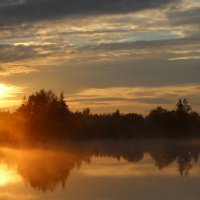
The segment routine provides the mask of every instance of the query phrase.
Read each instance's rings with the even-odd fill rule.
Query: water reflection
[[[41,190],[44,191],[49,190],[53,191],[59,183],[64,187],[71,170],[76,167],[76,168],[80,168],[82,162],[87,160],[83,154],[73,152],[53,150],[43,150],[39,149],[35,150],[34,149],[30,150],[1,149],[1,157],[0,162],[7,165],[10,168],[15,168],[18,173],[22,176],[26,184],[29,185],[37,190]]]
[[[93,160],[93,168],[85,169],[84,173],[92,175],[96,175],[100,176],[112,174],[112,173],[131,176],[131,175],[151,175],[151,173],[161,170],[169,168],[173,165],[175,167],[170,170],[167,175],[178,173],[182,176],[189,176],[195,165],[197,165],[198,160],[198,156],[200,152],[200,143],[196,142],[155,141],[100,141],[92,142],[83,142],[66,144],[64,148],[49,148],[43,149],[39,148],[35,149],[22,149],[0,148],[0,176],[1,180],[0,184],[5,184],[19,180],[19,175],[25,183],[36,190],[47,191],[52,191],[60,185],[65,186],[71,171],[74,169],[81,169],[83,163],[89,163]],[[123,170],[118,171],[117,164],[130,163],[137,164],[128,169],[124,167]],[[100,159],[97,158],[101,158],[104,160],[110,161],[110,164],[101,164],[99,168],[95,168],[94,166]],[[146,162],[145,168],[142,162],[142,160]],[[155,167],[151,169],[150,163],[152,167],[152,161]]]

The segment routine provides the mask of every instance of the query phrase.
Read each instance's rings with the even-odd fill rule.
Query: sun
[[[0,165],[0,187],[11,183],[15,183],[21,181],[21,177],[19,176],[15,170],[11,169],[10,170],[7,166],[3,165]]]
[[[1,96],[7,94],[5,93],[9,92],[9,87],[3,84],[0,84],[0,94]]]
[[[2,83],[0,83],[0,98],[11,97],[12,97],[16,94],[21,92],[22,88],[17,86],[4,84]]]
[[[12,97],[14,92],[15,92],[15,87],[14,86],[10,86],[5,84],[0,83],[0,99],[3,100],[1,99],[6,99]]]
[[[19,95],[23,94],[22,93],[22,88],[17,86],[4,84],[5,83],[0,83],[0,108],[8,107],[18,105],[19,103]]]

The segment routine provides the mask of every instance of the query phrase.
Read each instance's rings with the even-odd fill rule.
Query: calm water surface
[[[164,199],[196,200],[200,200],[200,163],[197,158],[200,152],[200,141],[187,142],[165,141],[105,141],[103,142],[81,142],[74,144],[68,144],[61,148],[0,148],[0,199],[5,200],[62,200],[66,199],[73,200],[130,200],[135,199],[141,200],[145,199],[152,200]]]

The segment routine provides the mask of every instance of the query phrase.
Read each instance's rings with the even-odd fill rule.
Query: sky
[[[89,106],[93,113],[102,113],[113,112],[118,109],[125,113],[130,112],[146,113],[159,105],[165,108],[174,109],[178,98],[187,98],[195,111],[200,112],[200,0],[194,0],[75,0],[0,0],[0,109],[15,109],[22,101],[23,97],[41,89],[51,89],[57,93],[64,92],[67,103],[72,110],[81,110]]]

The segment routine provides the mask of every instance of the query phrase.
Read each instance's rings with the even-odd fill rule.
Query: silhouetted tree
[[[91,115],[91,112],[89,108],[87,108],[83,110],[83,114],[84,116],[88,116]]]
[[[190,121],[189,123],[190,117],[190,113],[192,110],[187,99],[179,99],[177,104],[176,105],[177,127],[177,128],[179,132],[179,134],[183,134],[181,135],[188,133],[190,129]]]
[[[185,98],[182,100],[183,99],[179,99],[177,104],[176,105],[176,110],[177,112],[181,112],[187,114],[189,114],[192,110],[190,105],[189,104],[188,100]]]
[[[52,91],[50,90],[47,91],[43,90],[38,91],[40,92],[36,92],[31,95],[27,98],[24,98],[24,100],[22,104],[16,113],[20,115],[25,118],[27,118],[28,128],[27,132],[30,133],[34,133],[37,139],[39,136],[39,138],[48,139],[55,135],[55,136],[59,138],[59,137],[63,131],[66,131],[65,128],[67,118],[69,118],[70,114],[68,107],[65,102],[63,93],[61,93],[59,97]]]

